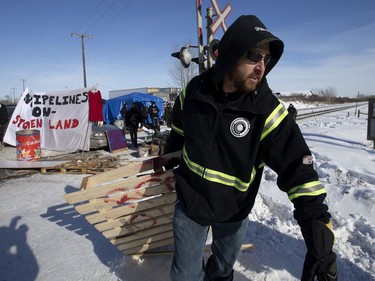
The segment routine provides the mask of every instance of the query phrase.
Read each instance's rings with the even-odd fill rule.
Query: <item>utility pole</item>
[[[84,44],[84,39],[86,38],[90,39],[94,37],[94,35],[87,35],[83,33],[84,34],[72,33],[71,32],[71,36],[77,36],[81,38],[82,54],[83,70],[84,84],[84,88],[88,87],[87,86],[86,77],[85,57]]]
[[[21,79],[21,81],[23,84],[23,91],[22,94],[25,90],[25,83],[28,81],[24,79]]]
[[[12,101],[14,104],[15,100],[15,90],[18,88],[11,88],[13,93],[12,94]]]

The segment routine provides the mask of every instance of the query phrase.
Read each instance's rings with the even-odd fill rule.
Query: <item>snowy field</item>
[[[112,245],[70,205],[63,198],[64,194],[78,190],[82,179],[85,175],[53,174],[34,174],[28,177],[13,179],[0,183],[0,280],[14,281],[39,280],[45,281],[114,280],[139,281],[145,280],[162,281],[168,280],[171,256],[148,257],[136,260],[124,255]],[[375,152],[372,141],[366,140],[367,132],[367,115],[363,114],[358,118],[352,109],[298,122],[315,159],[315,167],[328,192],[327,202],[331,211],[336,240],[334,249],[338,256],[339,279],[347,281],[375,280]],[[253,243],[255,248],[241,252],[235,267],[235,281],[254,280],[284,280],[293,281],[299,279],[306,249],[299,228],[292,216],[293,209],[285,194],[277,189],[275,173],[266,168],[260,192],[253,211],[249,216],[250,222],[245,243]],[[367,114],[367,106],[361,106],[360,111]],[[296,104],[297,109],[303,109],[304,104]]]

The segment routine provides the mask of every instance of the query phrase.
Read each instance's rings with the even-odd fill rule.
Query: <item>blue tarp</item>
[[[129,94],[107,100],[103,107],[103,111],[104,121],[108,124],[112,124],[116,120],[122,119],[120,112],[121,108],[126,102],[129,110],[133,102],[137,103],[139,110],[145,104],[148,108],[152,102],[155,102],[160,111],[159,114],[159,118],[164,115],[163,111],[164,101],[162,98],[148,94],[139,93],[136,92]]]

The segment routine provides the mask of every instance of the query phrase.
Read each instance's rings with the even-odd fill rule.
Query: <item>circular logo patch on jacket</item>
[[[232,121],[232,122],[230,126],[230,130],[233,136],[238,137],[243,137],[247,135],[250,129],[250,123],[247,119],[240,117]]]

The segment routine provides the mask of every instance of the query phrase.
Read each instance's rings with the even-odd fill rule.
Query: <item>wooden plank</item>
[[[181,150],[173,153],[167,154],[159,157],[151,158],[142,162],[132,164],[125,166],[96,175],[91,176],[83,179],[81,185],[81,189],[89,188],[103,183],[112,181],[121,178],[123,178],[138,174],[139,173],[151,170],[158,172],[162,171],[162,166],[166,164],[169,159],[176,158],[180,158],[181,154]]]
[[[138,235],[136,234],[140,229],[144,229],[153,227],[169,223],[171,223],[173,219],[173,213],[169,214],[167,214],[156,218],[152,218],[142,221],[128,225],[125,225],[121,227],[117,227],[101,233],[107,238],[112,238],[125,235],[129,235],[131,234]]]
[[[164,224],[150,228],[142,230],[139,231],[131,235],[112,238],[108,240],[114,245],[118,245],[131,242],[132,241],[140,239],[148,238],[154,235],[159,233],[172,231],[173,227],[171,223],[167,223],[169,224]]]
[[[112,150],[111,153],[118,153],[123,152],[128,150],[127,146],[126,148],[119,149],[115,150]]]
[[[148,199],[148,197],[158,195],[175,190],[173,186],[168,184],[161,184],[159,185],[151,186],[147,188],[132,190],[126,193],[114,196],[102,198],[97,198],[99,199],[92,200],[88,203],[76,206],[76,210],[81,214],[85,214],[94,212],[103,209],[107,209],[110,207],[118,207],[118,206],[136,202],[140,200]]]
[[[115,183],[106,184],[87,189],[84,189],[73,193],[65,194],[64,197],[66,201],[70,204],[72,204],[89,200],[101,197],[106,197],[113,196],[116,194],[124,194],[130,190],[134,189],[138,189],[144,187],[152,186],[162,182],[168,182],[172,185],[174,185],[174,177],[172,171],[168,171],[163,173],[148,175],[132,178],[127,178]]]
[[[41,174],[55,174],[59,173],[68,174],[94,174],[99,173],[98,169],[90,169],[83,167],[79,168],[75,167],[67,167],[61,166],[63,167],[47,168],[42,168],[41,170]]]
[[[148,171],[153,169],[153,163],[150,159],[149,161],[143,161],[145,162],[136,163],[128,165],[99,174],[87,177],[82,180],[81,185],[81,189],[91,188],[104,183],[118,179],[125,178],[134,175],[139,174],[137,173]]]
[[[146,210],[141,213],[136,213],[118,218],[119,219],[112,219],[105,221],[101,223],[95,224],[95,228],[99,231],[101,232],[112,229],[117,227],[121,227],[125,225],[130,224],[148,219],[152,217],[158,217],[162,215],[169,214],[174,212],[174,208],[175,204],[173,201],[173,203],[159,206],[156,207],[148,210]]]
[[[120,251],[124,251],[125,250],[134,248],[138,247],[142,247],[145,244],[150,244],[163,240],[173,238],[173,231],[166,231],[168,232],[164,232],[156,234],[155,234],[151,237],[143,238],[135,240],[132,241],[127,243],[121,244],[117,246]]]
[[[91,224],[95,224],[109,219],[114,219],[130,214],[148,209],[154,208],[156,206],[163,205],[169,203],[175,202],[176,198],[175,192],[166,193],[162,196],[155,197],[151,199],[143,201],[122,206],[106,211],[101,211],[101,212],[86,216],[86,218]]]

